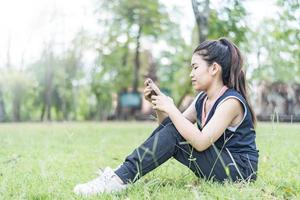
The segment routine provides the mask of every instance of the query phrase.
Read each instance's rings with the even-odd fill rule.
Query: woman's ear
[[[215,62],[214,61],[210,67],[210,72],[212,76],[213,74],[213,76],[220,72],[221,72],[221,66],[217,63]]]

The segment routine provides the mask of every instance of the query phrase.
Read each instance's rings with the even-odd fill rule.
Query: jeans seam
[[[146,169],[150,167],[152,165],[156,163],[153,161],[152,162],[147,164],[144,168],[145,171],[148,171]],[[167,152],[163,154],[160,159],[156,160],[159,162],[157,163],[161,163],[159,161],[168,153],[170,152]],[[156,169],[158,166],[155,166]],[[170,158],[173,156],[168,157]],[[154,160],[153,158],[152,160]]]
[[[148,171],[146,169],[150,166],[154,164],[155,164],[154,159],[155,158],[152,158],[152,162],[148,163],[144,168],[145,171]],[[164,153],[161,157],[163,157],[168,153],[170,152],[168,151]],[[168,125],[173,123],[170,122],[165,126],[169,126]],[[168,158],[170,158],[175,154],[173,154]],[[158,159],[157,161],[159,164],[158,160],[159,161],[162,159]],[[176,141],[176,136],[175,139]],[[153,153],[153,148],[152,151]],[[156,165],[155,168],[157,167]],[[140,162],[142,162],[141,160]],[[176,144],[175,145],[176,147]]]

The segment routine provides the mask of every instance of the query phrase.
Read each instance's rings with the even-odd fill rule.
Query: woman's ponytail
[[[222,38],[218,40],[223,44],[227,46],[228,46],[230,54],[231,54],[230,59],[231,57],[230,73],[229,77],[228,86],[229,88],[233,88],[239,92],[245,99],[249,107],[252,117],[252,119],[254,123],[256,122],[256,118],[252,107],[249,100],[246,82],[246,76],[243,67],[243,59],[240,51],[236,45],[225,38]]]

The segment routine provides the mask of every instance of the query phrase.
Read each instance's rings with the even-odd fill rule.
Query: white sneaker
[[[120,179],[114,172],[111,168],[107,167],[100,176],[93,180],[89,182],[83,184],[79,184],[75,186],[74,190],[73,190],[75,194],[85,196],[89,196],[98,194],[106,192],[106,193],[110,193],[120,191],[126,188],[129,185],[120,182]]]

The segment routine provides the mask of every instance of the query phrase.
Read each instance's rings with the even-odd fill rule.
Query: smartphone
[[[157,95],[157,94],[153,89],[149,95],[148,96],[150,99],[152,95]],[[147,86],[149,86],[149,82],[148,81]],[[152,83],[152,80],[151,81]]]

